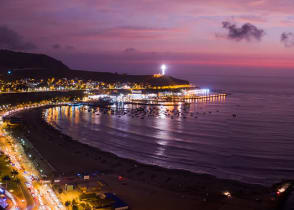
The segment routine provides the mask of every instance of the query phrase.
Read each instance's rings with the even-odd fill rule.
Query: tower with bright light
[[[167,68],[168,67],[164,64],[161,65],[162,75],[166,75],[165,74]]]

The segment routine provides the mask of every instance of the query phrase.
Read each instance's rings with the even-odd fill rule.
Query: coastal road
[[[33,210],[38,209],[44,210],[55,209],[61,209],[61,210],[65,209],[50,186],[46,184],[40,184],[37,188],[33,183],[32,177],[39,177],[39,172],[32,167],[32,165],[18,147],[17,144],[13,138],[6,134],[1,125],[0,130],[1,135],[5,141],[2,148],[5,154],[9,156],[11,161],[17,170],[18,170],[21,182],[20,187],[26,201],[26,205],[25,209]],[[11,200],[13,204],[12,209],[19,209],[20,206],[22,209],[25,203],[18,199],[14,198],[13,194],[6,192],[9,194],[7,195]],[[14,142],[10,145],[9,142]]]

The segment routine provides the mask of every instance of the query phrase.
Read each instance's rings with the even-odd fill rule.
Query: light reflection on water
[[[294,178],[294,156],[293,152],[294,148],[292,123],[294,123],[294,112],[289,113],[293,106],[294,96],[283,96],[279,95],[268,98],[261,95],[248,95],[240,93],[229,97],[210,100],[200,100],[188,106],[181,104],[177,106],[159,106],[155,109],[153,105],[146,108],[155,110],[151,116],[140,113],[123,113],[142,106],[134,105],[126,105],[117,109],[113,106],[114,114],[109,111],[93,110],[83,106],[64,106],[51,108],[45,111],[46,119],[49,123],[75,139],[126,158],[130,158],[145,163],[158,165],[163,167],[184,169],[196,172],[212,174],[222,178],[229,178],[241,180],[247,182],[269,184],[284,178]],[[236,119],[231,114],[237,114]],[[182,112],[178,117],[177,112]]]

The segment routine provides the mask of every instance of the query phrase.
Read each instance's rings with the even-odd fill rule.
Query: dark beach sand
[[[107,188],[116,194],[129,204],[130,208],[136,210],[148,210],[152,209],[159,210],[215,210],[219,209],[224,210],[267,210],[274,209],[275,202],[270,200],[271,196],[271,189],[263,186],[243,183],[237,181],[218,179],[214,176],[203,174],[195,174],[187,171],[179,170],[166,169],[159,167],[141,164],[131,160],[120,158],[110,153],[85,145],[73,140],[67,136],[62,134],[43,120],[41,114],[43,109],[36,109],[16,114],[24,119],[23,125],[26,129],[22,129],[16,134],[25,136],[51,165],[55,168],[57,174],[68,175],[72,175],[78,172],[90,172],[99,170],[101,173],[101,179],[108,185]],[[230,191],[233,197],[230,200],[221,194],[225,191]],[[122,184],[117,178],[119,175],[127,178],[126,184]]]

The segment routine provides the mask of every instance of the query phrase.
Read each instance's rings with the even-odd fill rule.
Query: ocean
[[[204,74],[196,74],[190,75],[176,75],[188,79],[192,82],[204,88],[219,90],[230,93],[227,97],[211,101],[199,101],[189,106],[185,118],[181,118],[166,116],[166,109],[177,109],[182,110],[183,107],[159,107],[157,117],[133,118],[128,115],[108,115],[89,112],[83,107],[70,107],[66,106],[51,108],[46,111],[46,120],[52,125],[64,133],[76,140],[115,154],[121,157],[133,159],[139,162],[161,166],[167,168],[185,169],[197,173],[208,173],[220,178],[233,179],[248,183],[256,183],[266,185],[270,185],[285,179],[294,179],[294,91],[293,76],[282,75],[271,75],[267,76],[257,75]]]

